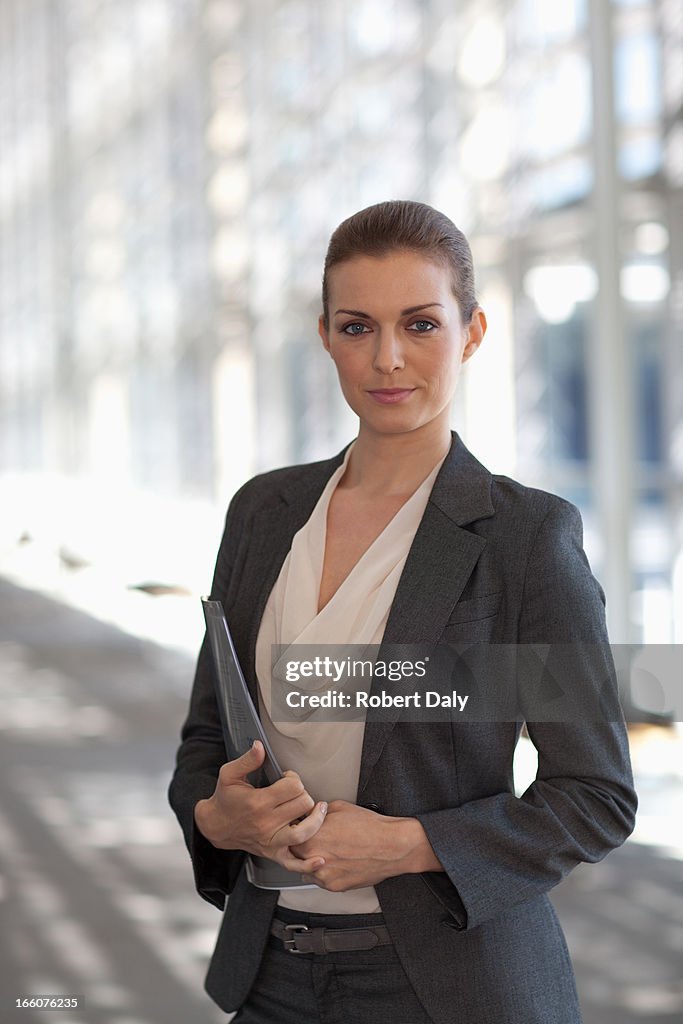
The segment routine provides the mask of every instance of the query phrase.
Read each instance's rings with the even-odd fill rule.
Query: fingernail
[[[328,809],[328,805],[325,801],[321,805],[321,811],[322,815],[326,814]]]

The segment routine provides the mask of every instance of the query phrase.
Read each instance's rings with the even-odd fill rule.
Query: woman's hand
[[[289,847],[295,844],[300,845],[315,836],[324,821],[327,807],[323,802],[315,803],[296,772],[286,771],[283,777],[270,786],[255,788],[247,780],[247,776],[263,763],[265,751],[261,742],[256,740],[251,749],[240,757],[223,765],[220,770],[214,794],[209,798],[197,802],[194,812],[195,821],[200,831],[215,848],[226,850],[243,850],[249,853],[269,858],[298,873],[311,872],[324,863],[320,854],[300,859],[292,854]]]
[[[428,841],[422,825],[417,819],[386,816],[342,800],[335,800],[330,803],[323,825],[313,838],[292,848],[293,853],[310,861],[319,857],[325,864],[311,872],[310,879],[322,888],[332,891],[341,891],[373,885],[389,877],[400,874],[427,871],[443,871],[442,866]]]

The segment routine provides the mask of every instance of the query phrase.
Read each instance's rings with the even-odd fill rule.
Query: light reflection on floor
[[[136,762],[138,749],[130,746],[131,731],[140,730],[141,752],[147,744],[144,723],[132,726],[124,711],[136,715],[176,684],[163,678],[159,691],[141,691],[136,677],[119,679],[111,702],[66,671],[36,663],[34,652],[20,643],[0,643],[0,733],[34,754],[53,748],[63,754],[62,768],[47,775],[44,766],[23,765],[16,777],[3,780],[60,845],[65,857],[114,905],[136,935],[162,959],[167,972],[190,992],[201,993],[206,960],[212,949],[220,916],[194,894],[188,860],[176,822],[165,801],[169,770],[155,772]],[[680,899],[667,884],[667,876],[637,875],[629,880],[628,899],[620,889],[620,872],[609,857],[602,865],[578,868],[571,877],[573,891],[599,910],[599,924],[580,915],[573,921],[576,962],[583,971],[582,994],[612,1024],[611,1009],[619,1006],[630,1019],[655,1020],[683,1011],[683,994],[663,969],[656,947],[638,941],[645,912],[661,921],[659,938],[669,951],[679,950],[683,961],[683,914]],[[106,1024],[155,1024],[138,1012],[121,977],[113,970],[108,953],[54,883],[42,875],[25,850],[6,845],[13,833],[6,820],[0,835],[4,863],[12,865],[12,874],[0,878],[0,896],[19,898],[27,918],[38,926],[40,913],[52,908],[53,925],[42,936],[58,963],[76,972],[76,957],[88,968],[82,986],[93,1006],[107,1012]],[[683,734],[676,730],[640,729],[632,731],[631,746],[640,804],[636,832],[626,845],[636,853],[640,848],[665,860],[683,860]],[[28,930],[17,938],[33,991],[60,991],[59,972],[39,970],[43,953]],[[520,741],[515,768],[517,791],[522,792],[533,778],[537,761],[530,741]],[[168,600],[137,595],[132,599],[162,610]],[[83,767],[77,769],[68,759],[83,753]],[[72,1016],[70,1024],[84,1024],[84,1018]],[[201,1020],[213,1020],[210,1006]],[[216,1011],[215,1019],[226,1023],[226,1017]],[[75,950],[74,959],[64,950]]]

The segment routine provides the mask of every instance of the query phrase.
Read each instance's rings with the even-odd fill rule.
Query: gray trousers
[[[233,1024],[433,1024],[418,1000],[400,963],[394,947],[389,945],[365,951],[334,952],[323,955],[290,953],[284,950],[281,941],[270,937],[255,983],[246,1001],[233,1019]],[[285,922],[326,928],[365,927],[383,923],[383,915],[327,915],[311,914],[278,907],[275,915]]]

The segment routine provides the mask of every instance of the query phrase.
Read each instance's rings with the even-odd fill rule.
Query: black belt
[[[388,929],[383,925],[362,928],[330,929],[321,927],[311,928],[302,924],[286,924],[275,917],[271,922],[270,934],[283,942],[285,950],[294,953],[312,953],[320,955],[331,952],[365,950],[392,943]]]

